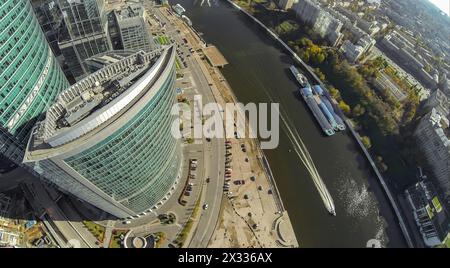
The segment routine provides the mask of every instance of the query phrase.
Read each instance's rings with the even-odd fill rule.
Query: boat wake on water
[[[279,112],[282,124],[286,130],[288,135],[287,135],[293,146],[295,152],[303,164],[306,168],[312,179],[317,189],[328,212],[334,216],[336,216],[335,208],[333,199],[328,190],[315,166],[315,165],[305,145],[296,130],[290,127],[286,119],[281,112]]]
[[[293,149],[303,164],[306,168],[312,179],[314,184],[318,191],[326,208],[331,215],[336,216],[334,202],[330,194],[319,173],[316,168],[307,148],[300,137],[296,129],[286,116],[284,116],[285,113],[282,107],[280,101],[280,111],[277,111],[281,119],[282,125],[281,125],[286,131],[286,133],[293,146]],[[269,98],[269,101],[273,103],[277,102],[267,90],[262,82],[259,86],[262,91],[264,91],[265,95]],[[249,72],[248,76],[255,75]],[[254,82],[259,80],[255,77]]]

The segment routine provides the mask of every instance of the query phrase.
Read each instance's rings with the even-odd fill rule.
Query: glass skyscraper
[[[107,19],[104,13],[104,0],[57,0],[59,8],[62,14],[63,22],[59,31],[59,48],[63,55],[70,71],[75,78],[79,78],[89,74],[84,64],[84,60],[94,55],[110,50],[111,46],[107,33]]]
[[[21,153],[30,131],[38,117],[51,106],[58,94],[69,85],[58,63],[55,59],[37,20],[30,3],[28,0],[0,0],[0,153],[16,162],[21,160]]]
[[[171,127],[174,120],[171,109],[176,102],[175,81],[175,47],[170,47],[148,53],[141,51],[125,57],[114,56],[114,51],[108,53],[108,58],[116,58],[117,61],[80,80],[62,93],[55,104],[49,109],[45,120],[37,124],[27,148],[24,161],[36,171],[68,192],[120,218],[134,216],[153,208],[168,199],[178,179],[182,157],[179,140],[172,136]]]

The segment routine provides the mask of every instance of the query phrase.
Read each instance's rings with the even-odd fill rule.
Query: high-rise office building
[[[58,6],[54,0],[31,0],[31,3],[35,12],[35,14],[40,25],[54,54],[57,57],[61,55],[58,43],[60,29],[62,26],[63,21],[62,18],[62,14]]]
[[[23,149],[30,131],[38,117],[51,106],[58,94],[69,85],[56,60],[50,48],[35,16],[29,0],[0,0],[0,153],[16,162],[21,162]]]
[[[168,199],[178,180],[182,156],[179,141],[171,133],[171,126],[175,117],[171,114],[171,109],[176,100],[175,83],[175,47],[163,49],[147,53],[140,51],[113,63],[80,80],[62,93],[55,104],[48,110],[45,120],[37,124],[30,139],[24,159],[37,172],[68,192],[118,217],[127,217],[139,214],[160,205]]]
[[[111,40],[116,40],[113,45],[114,49],[131,49],[149,51],[155,48],[152,38],[150,36],[148,24],[146,20],[146,13],[142,4],[129,4],[111,12],[112,17],[110,29],[115,28],[110,34]],[[113,31],[116,34],[112,34]]]
[[[77,79],[79,79],[89,74],[84,62],[84,60],[94,55],[110,50],[111,46],[108,36],[107,29],[107,21],[104,12],[104,0],[57,0],[58,7],[62,12],[63,23],[59,30],[59,48],[63,55],[68,68],[73,76]]]

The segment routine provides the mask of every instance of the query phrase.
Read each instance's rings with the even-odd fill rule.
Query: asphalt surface
[[[200,218],[197,224],[197,227],[188,247],[201,248],[206,247],[211,238],[217,223],[220,212],[222,199],[224,179],[225,152],[224,139],[212,138],[209,143],[203,137],[202,143],[206,145],[203,152],[204,166],[204,179],[209,178],[209,183],[204,182],[205,195],[201,205],[208,204],[208,209],[202,210]],[[200,66],[198,56],[190,53],[188,47],[184,45],[180,45],[179,50],[181,51],[188,68],[192,75],[193,81],[198,92],[202,97],[203,106],[208,103],[216,102],[214,98],[212,90]],[[167,32],[179,44],[184,44],[180,35],[167,19],[158,9],[156,13],[160,19],[166,22]]]

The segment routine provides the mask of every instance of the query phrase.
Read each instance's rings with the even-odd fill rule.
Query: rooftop
[[[138,51],[134,50],[112,50],[95,55],[85,60],[85,63],[92,68],[96,70],[98,70],[106,66],[117,62],[136,53]]]
[[[421,181],[407,189],[410,199],[409,198],[410,203],[416,211],[425,208],[427,212],[430,221],[433,225],[441,241],[443,241],[447,235],[449,231],[450,225],[450,220],[447,213],[446,209],[439,199],[433,184],[429,181]]]
[[[435,131],[441,140],[444,146],[447,147],[450,145],[450,141],[449,139],[450,135],[448,127],[449,127],[449,120],[445,117],[439,114],[435,108],[433,108],[429,115],[428,119],[431,124],[434,128]]]
[[[107,121],[118,115],[136,100],[142,94],[143,90],[148,84],[152,83],[167,63],[168,59],[167,55],[171,55],[174,48],[170,47],[146,53],[140,51],[123,58],[113,53],[103,55],[100,57],[110,59],[112,63],[81,80],[61,93],[56,101],[47,112],[45,120],[39,123],[35,129],[30,140],[29,149],[45,149],[60,146],[70,142],[94,130]]]
[[[143,17],[144,15],[144,10],[141,4],[129,4],[127,5],[122,7],[120,10],[116,11],[117,13],[117,19],[120,21],[125,20],[136,17]]]

